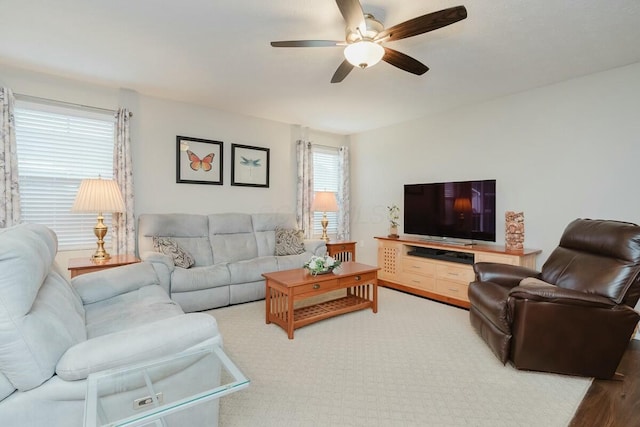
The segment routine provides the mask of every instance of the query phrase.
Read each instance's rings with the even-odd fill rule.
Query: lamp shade
[[[454,200],[454,205],[453,207],[455,212],[466,212],[471,211],[472,208],[470,199],[465,197],[459,197]]]
[[[119,188],[117,184],[114,180],[104,180],[99,178],[97,179],[84,179],[81,183],[73,205],[71,210],[74,212],[89,212],[93,213],[120,212],[124,212],[124,202]]]
[[[335,192],[323,191],[319,191],[321,192],[316,192],[312,206],[312,210],[318,212],[338,212],[338,206]]]
[[[348,62],[355,66],[365,69],[376,64],[383,58],[385,52],[382,46],[374,42],[366,40],[362,40],[348,45],[344,51],[344,55]]]

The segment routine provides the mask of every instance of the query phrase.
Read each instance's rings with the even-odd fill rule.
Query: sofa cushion
[[[246,214],[233,213],[231,214],[215,214],[209,215],[209,237],[213,255],[213,263],[219,264],[251,259],[258,256],[257,246],[250,215]]]
[[[171,300],[162,287],[158,285],[149,285],[127,293],[94,303],[85,305],[86,315],[86,327],[88,339],[132,328],[158,320],[174,317],[184,314],[179,305]]]
[[[231,278],[231,285],[264,280],[262,273],[278,271],[275,255],[266,257],[261,257],[243,261],[239,261],[234,263],[229,263],[228,266]]]
[[[191,254],[194,259],[196,266],[203,265],[209,265],[213,263],[213,256],[209,242],[209,230],[208,219],[206,215],[183,214],[140,214],[138,221],[138,252],[141,256],[147,252],[154,251],[152,238],[155,236],[170,237],[179,245]]]
[[[305,252],[305,249],[301,230],[278,227],[276,227],[275,234],[275,256],[295,255],[300,254]]]
[[[165,237],[153,236],[153,244],[155,250],[169,256],[173,259],[175,265],[182,268],[189,268],[194,265],[194,260],[190,253],[185,250],[171,238]]]
[[[59,271],[55,268],[54,259],[57,248],[57,239],[54,233],[43,225],[23,224],[0,231],[0,370],[16,389],[24,391],[38,386],[53,375],[57,361],[68,348],[86,339],[84,324],[84,311],[79,297]]]
[[[230,274],[226,264],[215,264],[215,265],[196,267],[189,269],[176,268],[173,272],[171,290],[172,294],[183,292],[193,291],[229,285],[231,281]]]
[[[258,213],[251,216],[258,252],[258,256],[269,256],[275,254],[275,231],[277,227],[289,229],[297,229],[297,224],[294,214],[284,213]]]
[[[313,254],[308,252],[303,252],[305,253],[295,255],[281,256],[276,257],[277,267],[278,271],[293,269],[302,268],[305,263],[309,261]]]

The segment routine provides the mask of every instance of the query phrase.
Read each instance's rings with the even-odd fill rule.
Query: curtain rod
[[[117,112],[114,110],[97,107],[74,103],[63,101],[56,100],[28,95],[23,94],[15,93],[15,97],[20,100],[38,102],[47,104],[67,106],[96,111],[97,112],[105,112],[110,114],[114,114]],[[129,116],[132,117],[133,113],[129,111]]]
[[[318,144],[311,142],[310,143],[311,145],[316,147],[328,149],[334,150],[338,150],[342,147],[340,146],[333,146]]]

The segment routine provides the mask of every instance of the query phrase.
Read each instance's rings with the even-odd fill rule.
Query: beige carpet
[[[226,352],[252,381],[248,388],[223,398],[220,407],[220,425],[224,427],[255,426],[507,426],[567,426],[591,382],[590,379],[520,371],[501,365],[469,325],[467,311],[381,287],[378,313],[367,310],[333,318],[296,330],[294,340],[288,340],[285,331],[273,324],[265,325],[263,301],[212,310],[224,338]]]

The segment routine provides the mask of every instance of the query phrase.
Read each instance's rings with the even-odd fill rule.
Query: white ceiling
[[[344,40],[344,22],[334,0],[176,0],[0,0],[0,63],[109,86],[127,88],[143,94],[183,101],[341,134],[355,133],[597,72],[640,61],[640,0],[412,0],[362,0],[364,12],[373,13],[387,28],[419,15],[462,4],[467,8],[469,18],[444,28],[387,45],[427,64],[431,70],[422,76],[412,75],[383,62],[367,70],[354,69],[342,83],[332,85],[329,80],[343,59],[342,48],[273,48],[268,43],[273,40],[316,39]]]

